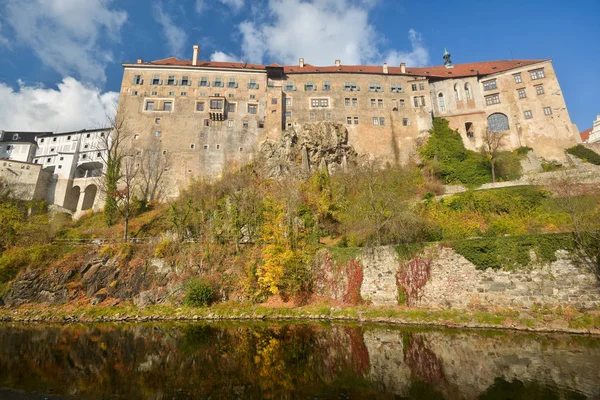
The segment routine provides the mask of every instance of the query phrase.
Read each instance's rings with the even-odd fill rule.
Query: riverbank
[[[367,306],[347,307],[333,306],[327,303],[301,307],[269,307],[229,302],[206,308],[176,307],[165,305],[158,305],[141,308],[119,305],[110,307],[96,306],[97,307],[66,305],[49,308],[38,305],[33,305],[10,309],[6,308],[0,309],[0,322],[49,323],[69,324],[74,323],[174,321],[249,320],[301,320],[346,321],[393,325],[415,325],[478,329],[495,329],[537,332],[600,335],[600,311],[582,312],[572,309],[540,309],[523,311],[506,309],[487,311],[461,310],[439,310],[399,307],[371,307]]]

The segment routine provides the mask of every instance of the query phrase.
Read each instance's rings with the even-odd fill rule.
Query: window
[[[172,102],[170,101],[165,101],[163,104],[163,110],[166,111],[172,111]]]
[[[474,137],[474,130],[473,123],[471,122],[466,122],[465,125],[465,129],[467,137],[472,138]]]
[[[257,83],[255,79],[250,79],[250,82],[248,84],[248,89],[257,89],[259,88],[259,84]]]
[[[203,87],[208,87],[209,85],[208,78],[206,77],[201,77],[200,81],[198,82],[198,86]]]
[[[304,86],[304,90],[307,91],[316,91],[317,89],[315,85],[314,85],[312,81],[308,81]]]
[[[284,115],[286,116],[284,117],[290,117],[292,116],[292,112],[290,111],[286,111]]]
[[[180,95],[183,96],[187,96],[187,92],[181,92]]]
[[[499,104],[500,102],[499,94],[495,94],[486,96],[485,95],[486,105],[490,106],[489,105]]]
[[[325,81],[323,84],[322,89],[323,91],[327,91],[331,90],[331,82],[329,81]]]
[[[201,111],[205,111],[205,103],[203,102],[197,102],[196,105],[196,111],[203,112]]]
[[[253,100],[256,99],[256,95],[249,95],[249,98]]]
[[[248,121],[246,120],[243,121],[243,126],[244,128],[248,128]]]
[[[293,82],[286,82],[284,89],[284,90],[289,91],[295,91],[296,89],[296,88]]]
[[[369,87],[369,91],[374,92],[382,92],[383,90],[380,83],[370,83]]]
[[[40,141],[40,143],[43,143],[44,141],[43,137]]]
[[[51,158],[47,158],[47,162],[50,163],[52,159]]]
[[[531,71],[530,70],[530,75],[532,80],[536,80],[541,79],[545,77],[544,69],[542,68],[543,69],[539,69]]]
[[[136,96],[138,95],[138,91],[137,90],[133,90],[131,93],[132,96]]]
[[[458,83],[454,85],[454,89],[455,99],[456,101],[460,101],[461,99],[460,93],[460,89]]]
[[[220,144],[217,144],[216,147],[217,150],[221,149],[220,148]]]
[[[405,101],[404,99],[400,99],[399,104],[400,104],[400,108],[405,108]]]
[[[352,98],[352,107],[357,107],[358,105],[358,99],[356,98]]]
[[[525,111],[524,110],[524,115],[526,119],[531,119],[532,117],[532,112],[529,110]]]
[[[469,83],[465,83],[465,97],[467,101],[472,99],[471,87]]]
[[[161,118],[155,118],[155,124],[160,124],[161,122]]]
[[[141,79],[141,75],[135,75],[133,80],[133,84],[137,85],[141,85],[143,82],[142,77]]]
[[[159,75],[154,75],[151,81],[151,85],[160,85],[162,84],[162,80],[161,80]]]
[[[231,127],[229,128],[233,127],[233,120],[228,120],[228,127]]]
[[[518,88],[518,93],[519,99],[522,99],[528,97],[526,96],[526,92],[525,88],[520,88],[519,90]]]
[[[496,79],[491,79],[493,80],[490,80],[483,82],[483,90],[485,91],[492,90],[497,88],[497,84]]]
[[[229,88],[238,88],[238,83],[236,82],[236,78],[232,78],[234,77],[230,78],[229,78],[227,86]]]
[[[412,84],[411,87],[412,91],[416,91],[418,90],[417,88],[417,84]]]
[[[390,91],[393,93],[401,93],[403,92],[403,88],[401,84],[391,84]]]
[[[228,93],[228,98],[233,98],[236,96],[234,94],[230,93],[229,95]]]
[[[376,104],[376,99],[370,99],[370,106],[371,108],[375,108]]]
[[[216,77],[213,83],[213,87],[224,87],[224,83],[222,82],[222,78],[220,77]]]
[[[152,91],[151,94],[153,96],[157,96],[158,94],[158,92],[156,91]]]
[[[316,112],[312,111],[310,113],[310,120],[315,120],[315,113]]]
[[[235,113],[236,111],[236,103],[228,103],[228,112]]]
[[[413,103],[414,107],[419,107],[419,99],[416,95],[413,99]]]
[[[544,114],[547,115],[552,115],[552,111],[551,107],[544,107]]]
[[[253,104],[248,104],[248,113],[251,114],[257,114],[258,106],[259,105]]]
[[[351,105],[351,99],[349,98],[345,98],[344,103],[345,106],[348,107]]]
[[[204,119],[203,122],[203,126],[208,127],[210,125],[209,122],[211,120],[207,119]]]
[[[358,85],[354,82],[346,82],[345,81],[343,90],[346,91],[359,91],[360,89]]]
[[[291,106],[292,104],[292,98],[288,97],[286,97],[285,100],[285,105],[287,106]]]
[[[521,73],[516,73],[518,74],[513,74],[513,76],[516,84],[517,83],[521,83],[522,81]]]
[[[67,136],[67,140],[71,140],[71,136],[69,136],[71,135]]]
[[[438,96],[438,102],[439,108],[441,112],[445,112],[446,110],[445,101],[443,93],[439,93]]]
[[[378,99],[377,102],[378,108],[383,108],[384,106],[384,104],[383,99]]]
[[[168,94],[170,96],[175,96],[175,92],[173,91],[169,91]]]
[[[539,95],[544,94],[544,92],[543,85],[537,85],[535,86],[536,90],[536,94]]]
[[[419,90],[425,90],[425,84],[423,83],[419,83]]]
[[[168,76],[167,83],[167,85],[174,86],[172,85],[177,85],[177,81],[174,76]]]
[[[326,120],[331,120],[331,112],[327,112],[326,115]]]
[[[188,76],[183,76],[181,80],[181,85],[184,86],[190,86],[191,84],[191,82]]]
[[[378,117],[374,117],[372,118],[373,124],[374,126],[378,126],[379,124],[379,119]]]
[[[492,132],[499,132],[504,131],[509,129],[509,123],[508,118],[505,114],[499,113],[494,113],[489,116],[487,120],[488,122],[488,129]]]
[[[156,131],[155,133],[155,137],[161,137],[161,131]]]
[[[385,119],[384,117],[380,117],[379,120],[379,125],[381,126],[385,126]]]
[[[271,100],[271,104],[274,105],[278,104],[277,103],[277,98],[272,98]]]
[[[359,118],[360,117],[356,116],[352,119],[354,120],[354,124],[357,125],[359,124]]]
[[[194,149],[195,148],[195,144],[190,144],[190,149]]]
[[[204,150],[208,150],[209,148],[209,146],[208,145],[204,145],[203,148]]]
[[[421,97],[421,106],[425,107],[426,105],[425,100],[425,96],[421,96],[420,99]]]
[[[213,110],[219,110],[223,109],[224,104],[224,100],[218,99],[211,99],[210,102],[210,109]]]
[[[403,118],[402,123],[403,126],[409,126],[409,119],[407,118]]]
[[[320,107],[328,107],[329,105],[329,99],[311,99],[311,107],[315,108]]]
[[[13,134],[12,139],[13,140],[19,140],[20,138],[18,134]],[[54,138],[54,141],[56,141],[56,138]]]
[[[350,125],[352,124],[352,117],[347,117],[347,124]]]
[[[137,134],[134,135],[134,140],[138,140],[139,139],[139,135]]]
[[[154,102],[152,101],[148,101],[145,106],[145,110],[150,111],[154,110]]]

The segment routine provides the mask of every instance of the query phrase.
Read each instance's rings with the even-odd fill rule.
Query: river
[[[324,323],[162,323],[67,325],[63,326],[11,324],[0,325],[0,399],[311,399],[596,399],[600,399],[600,338],[559,334],[531,334],[518,332],[413,328]]]

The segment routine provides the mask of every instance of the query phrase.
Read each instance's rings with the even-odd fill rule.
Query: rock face
[[[28,303],[44,303],[52,305],[63,304],[70,301],[79,301],[88,302],[92,305],[97,305],[108,299],[114,302],[131,300],[138,306],[143,307],[150,304],[166,302],[171,296],[177,296],[182,290],[180,280],[175,272],[161,261],[151,260],[144,262],[126,262],[126,266],[115,257],[100,258],[92,254],[84,264],[47,270],[29,269],[20,274],[11,286],[3,300],[7,306],[12,307]]]
[[[348,164],[356,163],[358,156],[355,150],[348,143],[348,134],[346,128],[343,124],[327,122],[301,124],[283,132],[278,141],[265,141],[260,146],[260,155],[265,159],[269,176],[275,177],[290,173],[308,174],[312,171],[326,167],[330,173],[345,169]]]

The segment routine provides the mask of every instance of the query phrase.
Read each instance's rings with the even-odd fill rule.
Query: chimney
[[[341,63],[341,60],[337,59],[339,60],[335,60],[335,65],[338,67],[340,67]]]
[[[388,67],[387,63],[384,63],[383,66],[383,72],[384,74],[388,74]]]
[[[406,65],[403,61],[400,65],[402,75],[403,74],[407,73],[406,72]]]
[[[137,64],[142,64],[143,63],[143,59],[142,58],[138,58],[137,60]]]
[[[198,45],[194,45],[193,48],[193,54],[192,65],[195,66],[197,65],[199,52],[199,47]]]
[[[304,62],[304,58],[300,58],[299,61],[299,66],[300,68],[304,68],[305,64]]]

